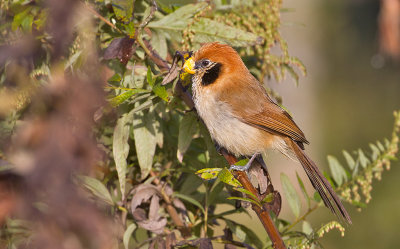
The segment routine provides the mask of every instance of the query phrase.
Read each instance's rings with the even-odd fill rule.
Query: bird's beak
[[[183,66],[183,70],[188,73],[191,74],[195,74],[196,72],[195,68],[194,70],[195,63],[192,56],[191,58],[190,56],[190,58],[186,60]]]

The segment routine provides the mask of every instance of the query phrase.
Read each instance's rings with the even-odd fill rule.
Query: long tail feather
[[[304,152],[299,146],[296,142],[289,138],[286,138],[286,142],[288,146],[292,149],[295,154],[303,167],[313,186],[317,190],[321,197],[324,203],[335,215],[344,219],[350,224],[352,223],[351,219],[349,215],[338,197],[325,177],[324,177],[315,164]]]

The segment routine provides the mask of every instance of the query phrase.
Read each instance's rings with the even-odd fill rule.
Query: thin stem
[[[205,182],[206,187],[205,198],[205,205],[204,210],[205,208],[204,220],[205,218],[204,225],[204,236],[207,237],[208,221],[208,194],[209,190],[208,186],[208,182]]]
[[[89,4],[85,4],[86,9],[87,9],[100,19],[111,27],[120,32],[121,33],[123,33],[120,29],[113,24],[105,18],[92,8]]]
[[[308,209],[308,211],[302,216],[298,218],[289,226],[285,229],[285,232],[290,230],[291,229],[300,222],[300,221],[305,220],[306,217],[320,206],[318,204],[313,207]]]

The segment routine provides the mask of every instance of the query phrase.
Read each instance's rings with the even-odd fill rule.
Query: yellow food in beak
[[[186,60],[183,66],[184,71],[190,74],[195,74],[196,72],[195,68],[194,70],[195,63],[192,57],[190,57],[190,58]]]

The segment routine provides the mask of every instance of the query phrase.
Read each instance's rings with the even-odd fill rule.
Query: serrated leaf
[[[159,97],[166,102],[169,102],[169,97],[165,87],[163,86],[158,82],[157,84],[156,82],[156,86],[155,84],[152,89],[155,94]]]
[[[150,172],[153,163],[153,159],[157,143],[156,132],[154,123],[156,122],[154,113],[151,109],[148,113],[144,114],[143,111],[137,112],[134,114],[133,125],[133,132],[135,140],[135,145],[138,159],[141,172],[141,178],[144,179]]]
[[[306,190],[303,182],[299,176],[297,172],[296,171],[296,176],[300,187],[302,191],[303,195],[307,202],[308,208],[310,207],[310,198]]]
[[[200,202],[193,198],[189,196],[182,194],[174,192],[173,196],[178,198],[182,200],[184,200],[198,207],[203,213],[204,215],[205,211],[204,208]]]
[[[83,184],[85,188],[87,188],[94,195],[99,198],[106,203],[110,205],[114,204],[111,196],[108,190],[104,185],[102,182],[97,179],[87,176],[81,175],[77,177]]]
[[[151,71],[150,67],[148,67],[147,74],[147,81],[150,86],[151,86],[152,90],[156,95],[162,99],[167,102],[169,101],[169,97],[167,92],[164,86],[161,85],[161,79],[158,80],[154,79]]]
[[[214,179],[218,177],[218,175],[222,169],[223,168],[203,168],[205,169],[198,170],[196,173],[199,177],[205,180],[209,180]]]
[[[228,169],[224,168],[219,172],[218,176],[218,180],[219,179],[223,182],[234,187],[238,187],[241,186],[240,182],[236,179]]]
[[[347,164],[352,171],[355,168],[356,164],[356,163],[350,154],[351,153],[346,152],[348,151],[343,150],[342,152],[346,160]]]
[[[133,231],[137,228],[136,224],[133,223],[129,225],[124,233],[123,237],[123,241],[124,247],[125,249],[129,249],[129,241],[132,236]]]
[[[195,35],[193,40],[197,43],[201,44],[202,43],[218,41],[224,43],[231,44],[229,45],[237,47],[246,46],[250,46],[263,43],[263,38],[255,34],[233,27],[224,24],[220,22],[215,21],[208,18],[201,18],[194,23],[191,27]]]
[[[172,13],[163,17],[160,19],[156,21],[150,22],[146,27],[158,29],[163,29],[176,31],[180,31],[187,27],[190,18],[194,16],[197,13],[201,11],[208,6],[208,4],[204,2],[200,2],[202,3],[192,4],[187,4],[176,10]]]
[[[128,21],[131,18],[133,10],[133,5],[134,1],[118,0],[112,0],[111,2],[113,9],[114,12],[118,18],[124,22]]]
[[[342,166],[336,158],[330,155],[327,156],[327,157],[332,176],[337,185],[337,186],[341,186],[343,182],[343,181],[347,181],[347,176],[346,172]]]
[[[368,158],[367,158],[361,149],[358,149],[359,159],[361,165],[364,169],[370,162]]]
[[[183,159],[183,156],[189,147],[190,144],[194,135],[198,129],[197,126],[197,118],[194,114],[190,113],[189,113],[183,117],[179,125],[178,146],[177,153],[177,157],[180,163]]]
[[[128,89],[128,90],[122,93],[117,96],[114,97],[109,100],[111,105],[114,107],[116,107],[120,105],[133,96],[140,93],[147,93],[148,91],[144,89]]]
[[[299,217],[300,214],[301,204],[300,200],[296,191],[289,179],[287,175],[283,173],[281,173],[281,176],[280,176],[284,194],[289,204],[289,206],[291,209],[296,218]]]
[[[114,128],[113,141],[113,154],[118,176],[120,186],[120,190],[122,195],[124,199],[125,193],[126,171],[127,166],[127,162],[126,160],[129,153],[129,146],[128,142],[130,127],[132,121],[133,115],[132,111],[128,113],[125,113],[122,117],[118,119],[116,127]]]

